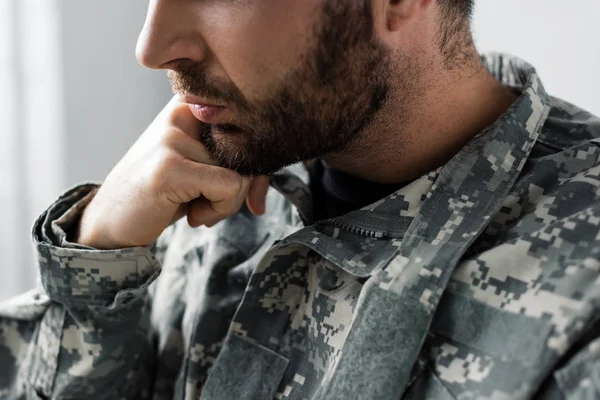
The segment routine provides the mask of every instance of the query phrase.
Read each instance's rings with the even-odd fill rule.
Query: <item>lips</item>
[[[190,109],[194,116],[199,120],[205,123],[210,124],[217,124],[225,122],[225,117],[228,111],[227,107],[221,106],[208,105],[196,104],[189,104]]]
[[[226,122],[225,119],[229,113],[226,106],[219,105],[194,96],[186,95],[183,100],[189,105],[191,111],[196,118],[201,121],[208,124],[218,124]]]

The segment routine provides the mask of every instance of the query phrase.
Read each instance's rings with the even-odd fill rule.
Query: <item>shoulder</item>
[[[570,218],[577,220],[581,226],[583,214],[597,212],[600,207],[600,118],[568,102],[555,98],[550,98],[550,110],[536,143],[519,179],[514,188],[513,197],[519,197],[523,206],[521,218],[526,220],[528,216],[535,216],[536,225],[546,225]]]
[[[559,151],[571,148],[576,146],[590,144],[598,146],[600,138],[600,118],[595,115],[564,100],[550,96],[550,110],[546,121],[540,133],[538,141]]]

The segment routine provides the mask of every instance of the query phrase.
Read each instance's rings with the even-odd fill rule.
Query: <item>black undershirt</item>
[[[331,168],[324,162],[318,159],[312,161],[308,167],[315,214],[315,220],[333,218],[364,207],[377,201],[400,189],[407,184],[403,183],[399,184],[384,184],[368,181]]]

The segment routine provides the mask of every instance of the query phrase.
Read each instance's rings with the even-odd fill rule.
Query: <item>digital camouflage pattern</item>
[[[600,120],[575,106],[547,95],[533,67],[517,59],[495,53],[484,57],[487,67],[502,83],[521,93],[516,103],[495,123],[468,143],[449,163],[374,204],[332,220],[313,221],[307,170],[297,165],[272,178],[266,217],[255,217],[245,210],[212,228],[189,228],[184,219],[167,229],[152,247],[103,252],[68,242],[68,234],[98,186],[90,183],[70,189],[36,221],[33,232],[40,268],[40,288],[0,305],[0,398],[7,399],[341,399],[600,399]]]

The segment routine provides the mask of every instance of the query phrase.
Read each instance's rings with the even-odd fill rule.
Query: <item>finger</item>
[[[200,130],[202,124],[193,114],[188,104],[184,102],[176,96],[171,101],[167,107],[168,111],[168,121],[171,126],[180,129],[194,139],[198,139]]]
[[[228,216],[232,215],[238,211],[242,206],[247,194],[249,187],[250,187],[251,179],[247,177],[242,178],[242,183],[236,196],[234,197],[216,201],[211,201],[210,205],[214,210],[223,215]]]
[[[161,179],[171,191],[180,193],[176,201],[182,203],[191,201],[201,197],[204,197],[213,203],[213,208],[217,211],[227,215],[233,203],[244,189],[244,178],[234,171],[224,168],[195,162],[188,159],[180,159],[175,163],[175,167],[170,167],[165,176]]]
[[[244,178],[238,195],[232,198],[226,199],[219,201],[211,201],[204,197],[191,201],[188,213],[188,223],[192,226],[198,226],[203,224],[207,226],[211,226],[224,219],[238,212],[242,206],[248,189],[250,184],[250,178]]]
[[[178,221],[188,213],[190,207],[190,203],[185,203],[180,206],[171,220],[172,221],[168,224],[171,225]]]
[[[248,207],[253,214],[258,215],[263,215],[266,210],[266,198],[269,188],[270,178],[266,176],[262,176],[253,178],[247,195],[246,200]]]
[[[202,225],[211,226],[215,224],[226,217],[217,212],[211,207],[210,202],[205,198],[199,198],[189,203],[190,205],[188,210],[187,215],[188,224],[193,227],[197,227]]]
[[[203,144],[196,139],[179,129],[174,129],[164,137],[164,144],[168,147],[187,159],[198,163],[217,166],[218,162],[212,157]]]

